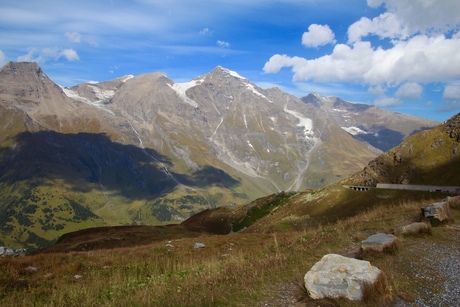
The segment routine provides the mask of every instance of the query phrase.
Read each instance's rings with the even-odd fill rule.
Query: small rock
[[[75,279],[80,279],[84,277],[81,275],[77,275],[79,274],[75,275],[74,276]]]
[[[427,233],[429,230],[428,224],[421,222],[417,223],[413,223],[408,225],[397,227],[395,230],[395,234],[398,235],[414,235],[423,233]]]
[[[25,268],[25,271],[30,272],[36,272],[38,269],[37,268],[32,266],[29,266]]]
[[[205,244],[203,243],[195,243],[194,248],[196,249],[205,248]]]
[[[361,247],[362,251],[372,251],[383,252],[387,249],[391,248],[393,244],[396,244],[396,239],[397,239],[394,235],[381,233],[380,233],[369,236],[366,240],[362,241],[361,242]]]

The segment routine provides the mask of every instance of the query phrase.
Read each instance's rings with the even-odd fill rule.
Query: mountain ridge
[[[204,209],[239,204],[276,192],[317,188],[340,180],[357,171],[377,154],[370,145],[348,133],[323,110],[279,90],[260,88],[231,70],[219,67],[186,83],[175,83],[161,73],[151,73],[138,76],[127,76],[104,82],[80,84],[70,88],[61,87],[52,82],[35,63],[8,63],[0,71],[0,117],[7,119],[2,126],[4,136],[0,138],[0,169],[9,170],[0,176],[0,200],[4,201],[0,210],[7,221],[1,235],[23,243],[36,236],[50,241],[60,234],[81,228],[83,224],[103,226],[132,224],[151,225],[179,222]],[[22,208],[31,208],[26,220],[15,218]],[[84,210],[89,212],[82,221],[75,218]],[[32,230],[24,227],[29,223],[37,224]],[[12,186],[17,187],[25,197],[13,191]],[[36,150],[31,144],[42,146],[44,150]],[[18,77],[25,81],[17,83]]]

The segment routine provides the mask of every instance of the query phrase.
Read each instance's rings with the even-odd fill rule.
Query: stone
[[[414,235],[428,232],[429,229],[428,224],[421,222],[417,222],[419,223],[413,223],[408,225],[397,227],[395,230],[395,234],[398,235]]]
[[[36,272],[38,269],[37,268],[32,266],[29,266],[25,268],[25,271],[30,272]]]
[[[438,202],[426,207],[421,209],[422,213],[425,218],[434,218],[440,221],[448,220],[451,218],[450,209],[448,202]]]
[[[306,274],[304,278],[305,286],[309,293],[311,298],[315,299],[328,298],[339,298],[343,297],[355,301],[361,300],[363,296],[363,288],[365,284],[374,284],[380,273],[379,269],[373,266],[367,261],[350,258],[335,254],[328,254],[315,264]]]
[[[5,257],[10,257],[25,256],[26,253],[26,249],[17,249],[17,250],[10,248],[2,246],[0,246],[0,256]]]
[[[361,250],[364,251],[371,251],[384,252],[387,248],[391,248],[392,245],[396,243],[397,236],[391,235],[392,234],[377,233],[368,237],[366,240],[361,241]]]
[[[205,248],[205,244],[203,243],[195,243],[194,248],[196,249]]]

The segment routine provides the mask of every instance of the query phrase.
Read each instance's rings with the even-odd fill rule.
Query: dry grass
[[[450,197],[452,198],[448,198],[448,202],[450,209],[456,210],[460,210],[460,197]]]
[[[306,305],[313,304],[327,306],[341,305],[352,306],[356,304],[340,300],[310,301],[303,285],[303,275],[326,253],[352,254],[356,247],[355,234],[364,231],[387,232],[395,227],[419,220],[420,208],[432,200],[423,202],[405,201],[394,205],[391,209],[378,207],[337,222],[310,229],[306,227],[301,231],[266,234],[241,233],[223,236],[205,236],[172,240],[173,247],[166,247],[166,241],[138,247],[82,252],[40,254],[12,259],[0,258],[0,304],[8,306],[218,306],[255,306],[273,293],[269,285],[292,283],[293,276],[299,276],[297,284],[297,298]],[[411,277],[414,273],[396,263],[394,255],[390,253],[372,259],[371,263],[387,273],[376,287],[369,290],[369,296],[361,305],[373,305],[369,302],[386,302],[397,296],[409,299],[417,295],[411,284]],[[403,239],[399,248],[404,250],[408,244],[425,238],[410,237]],[[202,249],[193,249],[194,242],[202,242],[207,246]],[[37,267],[37,272],[26,270],[28,266]],[[430,239],[435,241],[438,237],[437,232]],[[78,274],[84,277],[78,279],[73,278]]]
[[[374,283],[371,284],[369,283],[364,284],[362,291],[363,291],[363,302],[370,306],[390,306],[393,299],[389,290],[389,286],[386,274],[383,272],[381,272]]]

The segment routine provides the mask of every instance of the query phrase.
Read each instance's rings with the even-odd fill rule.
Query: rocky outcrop
[[[24,256],[26,253],[26,249],[14,249],[6,247],[0,246],[0,256],[3,257],[11,257]]]
[[[447,202],[438,202],[423,208],[422,209],[422,213],[425,218],[434,219],[440,222],[451,219],[451,215],[449,205]]]
[[[377,279],[381,272],[378,268],[373,266],[367,261],[350,258],[335,254],[328,254],[315,264],[306,274],[304,278],[305,286],[309,293],[311,298],[315,299],[328,298],[339,298],[343,297],[355,301],[363,299],[363,287],[367,284],[373,284]]]

